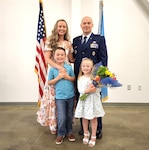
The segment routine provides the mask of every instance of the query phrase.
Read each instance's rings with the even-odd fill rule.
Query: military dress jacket
[[[98,62],[102,61],[103,65],[106,66],[107,66],[108,55],[107,54],[107,49],[105,40],[104,36],[101,36],[97,34],[94,34],[92,33],[87,42],[85,43],[87,44],[82,44],[82,36],[79,36],[73,39],[73,55],[75,59],[74,66],[74,71],[77,78],[79,71],[79,69],[80,65],[83,58],[91,58],[89,59],[93,60],[94,64],[98,63]]]

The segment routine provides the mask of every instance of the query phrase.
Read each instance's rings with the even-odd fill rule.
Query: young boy
[[[72,133],[72,122],[73,118],[74,102],[74,84],[75,76],[73,71],[71,65],[65,63],[66,58],[66,54],[65,49],[61,47],[57,47],[57,48],[54,52],[54,59],[57,64],[65,68],[66,71],[64,72],[59,72],[59,70],[55,68],[50,68],[50,70],[48,76],[48,84],[50,85],[54,85],[55,87],[55,96],[57,111],[58,130],[57,138],[56,138],[55,142],[56,144],[60,144],[63,142],[63,138],[64,138],[66,134],[66,138],[67,137],[69,141],[75,141],[75,137]]]

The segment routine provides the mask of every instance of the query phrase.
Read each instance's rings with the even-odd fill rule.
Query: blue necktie
[[[88,37],[84,36],[84,39],[82,44],[84,44],[82,45],[86,44],[86,40],[87,38]]]

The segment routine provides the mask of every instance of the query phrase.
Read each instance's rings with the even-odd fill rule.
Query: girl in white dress
[[[45,50],[44,54],[46,62],[46,63],[48,66],[48,71],[51,66],[56,68],[61,72],[66,72],[66,70],[62,67],[56,64],[53,58],[53,51],[58,47],[63,47],[66,51],[67,59],[66,57],[66,62],[69,63],[69,59],[72,63],[74,61],[72,55],[72,51],[73,51],[71,42],[70,41],[69,33],[68,28],[67,22],[63,19],[59,19],[61,20],[57,20],[56,24],[55,24],[50,36],[47,38],[45,46]],[[44,89],[44,93],[42,98],[40,102],[40,107],[37,113],[37,122],[41,124],[43,126],[49,126],[49,128],[52,134],[56,134],[57,130],[57,126],[56,109],[55,98],[54,87],[48,85],[48,80],[46,79],[47,80]]]
[[[92,77],[93,62],[92,60],[88,58],[84,58],[81,63],[80,67],[80,71],[78,77],[77,86],[78,84],[78,90],[81,96],[86,93],[87,94],[89,94],[85,101],[84,99],[83,101],[79,99],[79,100],[76,107],[75,113],[75,117],[78,118],[82,118],[83,127],[84,133],[83,143],[86,144],[91,147],[95,146],[96,139],[97,121],[97,117],[103,117],[105,113],[100,99],[100,92],[101,88],[96,88],[92,83],[93,75]],[[88,131],[89,119],[91,123],[92,132],[91,130],[91,138],[89,141],[90,136],[90,132]]]

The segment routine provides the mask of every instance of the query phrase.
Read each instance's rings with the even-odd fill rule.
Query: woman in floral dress
[[[63,19],[59,19],[61,20],[57,20],[56,24],[55,24],[50,36],[47,38],[45,46],[45,50],[44,54],[46,62],[48,65],[48,71],[50,67],[51,66],[56,68],[61,72],[65,72],[65,69],[56,64],[53,59],[53,52],[56,48],[57,47],[63,47],[66,51],[67,57],[66,62],[69,63],[69,59],[72,63],[74,61],[72,55],[72,51],[73,51],[71,42],[70,41],[69,33],[68,28],[67,22]],[[37,113],[37,122],[39,123],[43,126],[49,126],[49,128],[52,134],[56,134],[57,130],[56,110],[54,87],[55,86],[49,86],[47,80],[44,88],[44,92],[43,96],[41,100],[40,107]]]

